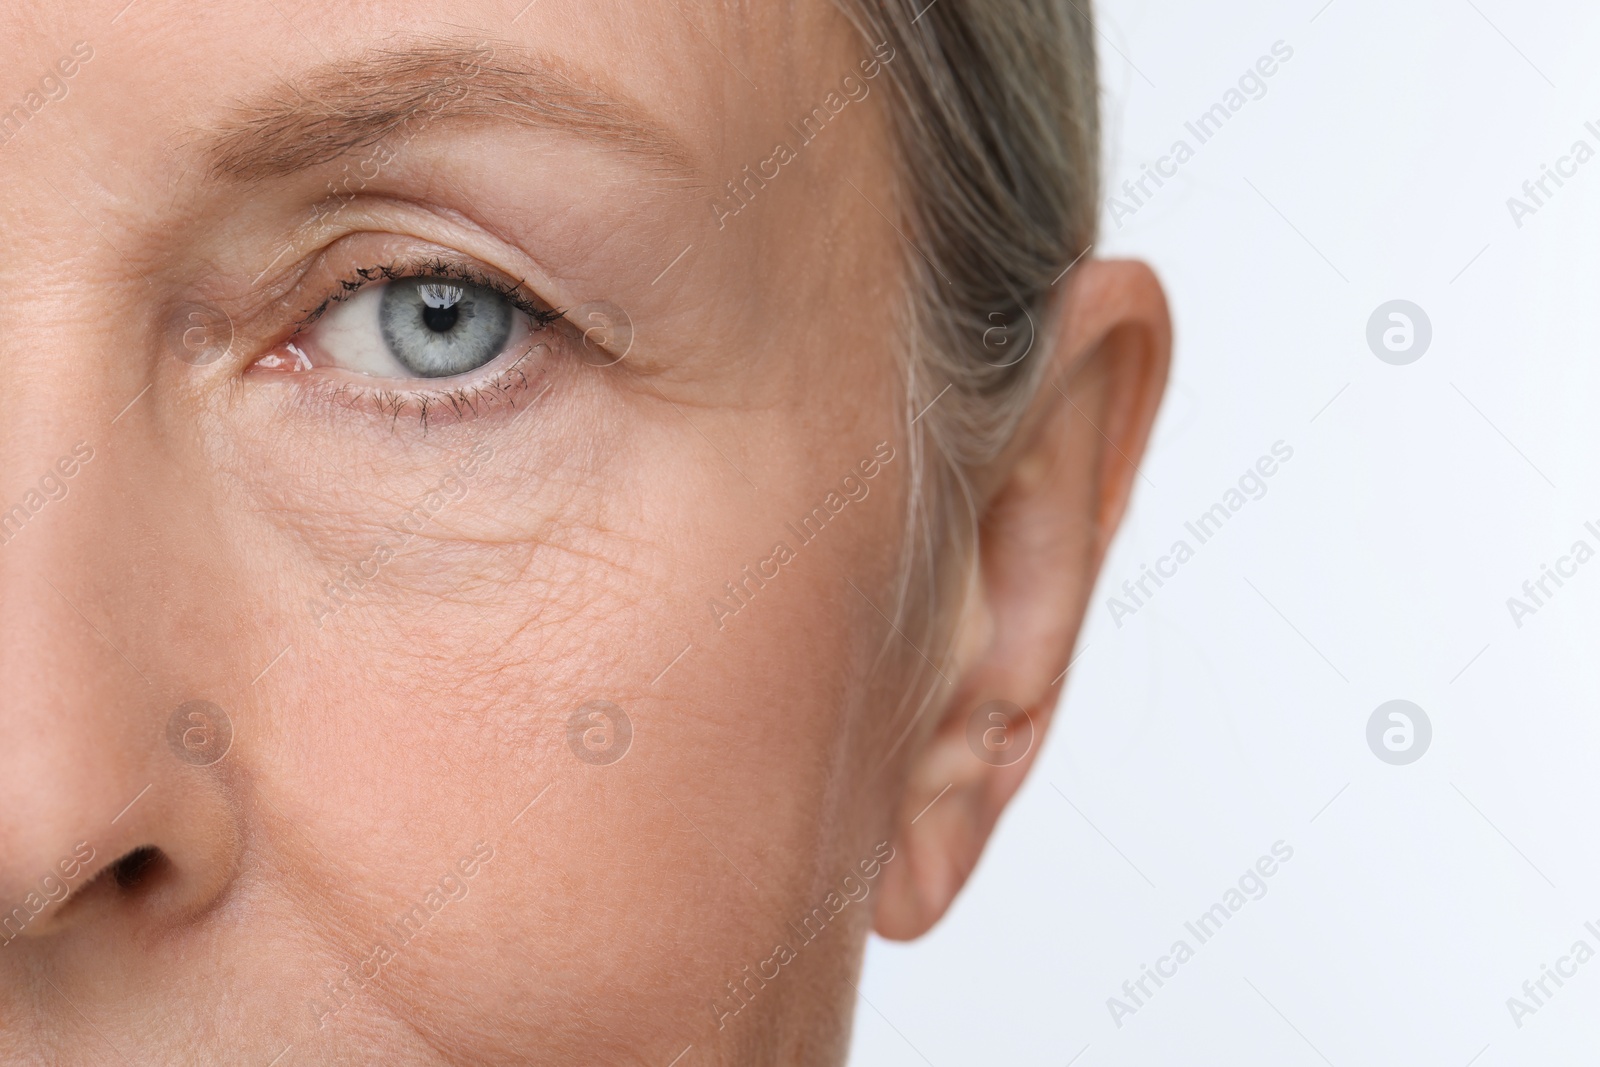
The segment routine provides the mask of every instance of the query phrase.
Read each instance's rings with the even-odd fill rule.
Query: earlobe
[[[1164,388],[1170,355],[1171,331],[1164,295],[1152,272],[1140,263],[1095,261],[1077,268],[1053,318],[1055,335],[1040,389],[985,498],[969,589],[953,639],[952,695],[909,759],[894,843],[904,860],[888,871],[876,912],[876,930],[886,938],[918,937],[943,915],[975,866],[1000,815],[1025,778],[1048,726],[1106,548],[1125,508]]]

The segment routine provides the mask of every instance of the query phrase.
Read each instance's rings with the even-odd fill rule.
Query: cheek
[[[648,653],[617,664],[615,677],[629,679],[615,699],[631,716],[632,746],[626,758],[606,766],[581,766],[560,749],[553,753],[551,804],[540,840],[540,862],[504,911],[526,917],[548,944],[553,929],[562,950],[583,956],[597,951],[593,932],[560,925],[563,915],[603,913],[617,971],[581,993],[615,1033],[646,1025],[677,1040],[666,1060],[695,1039],[709,998],[725,993],[725,983],[770,953],[774,942],[792,939],[783,920],[804,915],[825,893],[817,874],[848,869],[839,839],[871,805],[858,793],[866,767],[887,748],[859,729],[867,720],[865,676],[884,632],[880,618],[864,603],[836,611],[843,574],[871,572],[842,565],[856,545],[842,529],[836,546],[807,545],[719,631],[712,621],[703,574],[733,573],[728,562],[753,558],[749,552],[708,551],[671,584],[678,606],[665,629],[680,635],[672,644],[651,646],[649,623],[635,630]],[[503,985],[509,1003],[549,995],[532,975]],[[808,951],[848,950],[852,935],[841,929],[833,946]],[[742,530],[735,539],[760,546],[768,535]],[[638,618],[652,617],[654,600],[640,607]]]
[[[893,776],[872,777],[913,707],[873,690],[867,676],[886,640],[903,507],[900,459],[883,467],[865,498],[831,510],[823,502],[886,435],[890,419],[860,437],[786,424],[761,428],[756,491],[706,443],[748,433],[735,416],[695,408],[695,434],[669,406],[647,418],[619,411],[581,374],[564,387],[564,402],[491,427],[402,438],[386,425],[363,437],[347,426],[345,447],[243,440],[229,472],[253,499],[232,536],[257,547],[249,603],[263,605],[255,627],[276,639],[256,653],[263,664],[289,642],[294,647],[255,691],[270,727],[241,742],[238,757],[271,774],[283,809],[336,868],[345,891],[373,901],[372,914],[387,919],[404,913],[481,839],[496,855],[385,970],[419,1007],[443,998],[482,1034],[503,1032],[506,1019],[535,1018],[579,1043],[601,1033],[662,1041],[663,1063],[692,1041],[714,990],[770,953],[787,915],[805,914],[860,857],[859,824],[887,806],[862,791]],[[413,524],[402,523],[477,444],[494,452],[474,467],[465,492]],[[301,920],[329,934],[349,919],[327,909]],[[517,957],[487,981],[481,960]],[[570,961],[554,983],[541,960]]]
[[[867,725],[868,672],[889,628],[868,596],[885,609],[894,560],[882,548],[899,518],[891,490],[845,508],[806,544],[788,530],[839,481],[807,471],[786,472],[792,489],[767,488],[758,507],[719,472],[688,456],[674,472],[610,470],[604,496],[628,503],[569,523],[495,581],[478,586],[472,609],[447,610],[432,599],[414,618],[398,603],[374,630],[352,611],[346,658],[366,656],[395,672],[394,684],[359,696],[339,718],[384,723],[383,780],[352,781],[325,799],[326,812],[380,810],[398,825],[457,827],[495,843],[498,856],[471,884],[470,896],[441,913],[453,950],[427,977],[441,983],[455,961],[492,956],[505,941],[532,945],[545,958],[604,961],[604,966],[578,967],[555,989],[539,968],[507,968],[460,1007],[488,1022],[531,1012],[543,1019],[571,1019],[570,999],[585,1003],[584,1026],[618,1034],[665,1035],[667,1061],[695,1038],[709,998],[783,936],[782,916],[804,914],[853,862],[837,835],[867,807],[858,791],[888,743]],[[388,872],[417,867],[418,836],[363,847],[362,865]],[[726,588],[781,541],[794,551],[775,577],[745,584],[742,599],[729,600]],[[718,595],[737,610],[719,625],[708,603]],[[483,642],[485,632],[511,635],[504,646]],[[859,457],[846,453],[834,464],[842,474]]]

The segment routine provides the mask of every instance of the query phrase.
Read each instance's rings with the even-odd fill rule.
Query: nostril
[[[135,891],[150,883],[166,863],[165,856],[158,847],[144,846],[133,850],[111,864],[111,871],[118,887],[127,891]]]
[[[123,905],[148,898],[167,880],[167,873],[176,869],[170,858],[159,846],[148,845],[135,848],[100,869],[65,897],[47,922],[36,921],[29,927],[33,932],[44,933],[81,921],[87,914],[110,907],[117,908],[119,897]]]

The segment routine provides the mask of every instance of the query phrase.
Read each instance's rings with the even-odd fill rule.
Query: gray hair
[[[1099,184],[1099,121],[1093,20],[1077,0],[839,0],[860,31],[873,43],[888,41],[897,54],[885,67],[894,99],[891,110],[910,241],[906,418],[913,481],[908,563],[920,560],[930,581],[916,585],[925,597],[934,597],[945,543],[972,530],[977,518],[968,476],[1002,454],[1041,385],[1047,361],[1042,351],[1026,355],[1046,323],[1053,286],[1094,240]],[[902,585],[901,608],[918,594]]]

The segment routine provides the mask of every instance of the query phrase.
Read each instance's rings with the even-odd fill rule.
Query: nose
[[[153,420],[127,418],[118,424],[8,437],[0,494],[0,947],[0,962],[21,940],[38,948],[72,928],[124,932],[194,917],[220,898],[236,871],[242,834],[237,723],[225,679],[204,674],[219,658],[208,644],[228,636],[217,620],[225,598],[206,563],[209,524],[193,493],[183,493],[182,464]]]

